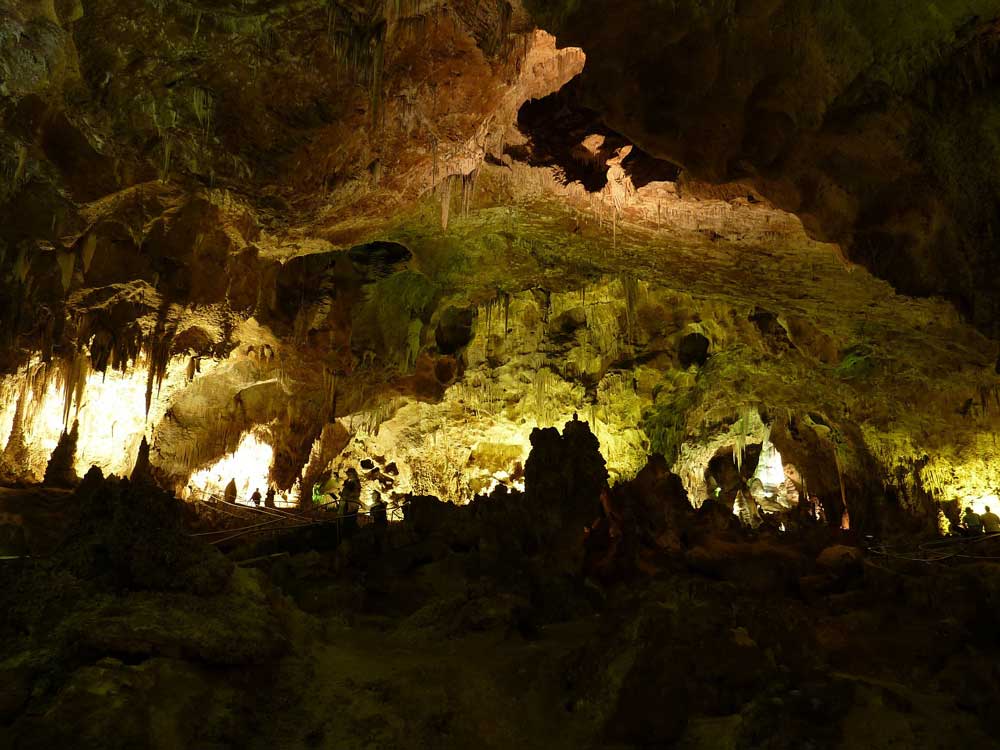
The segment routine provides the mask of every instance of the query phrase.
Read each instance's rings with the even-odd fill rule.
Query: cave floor
[[[964,658],[961,647],[934,645],[954,622],[879,609],[861,591],[805,602],[780,596],[754,602],[741,594],[727,606],[723,600],[733,589],[725,583],[674,576],[641,584],[606,612],[542,628],[531,640],[485,621],[470,633],[447,617],[428,630],[416,627],[425,617],[359,616],[351,627],[336,616],[329,620],[307,657],[288,662],[276,687],[309,697],[263,720],[289,747],[634,747],[601,735],[632,713],[678,711],[652,697],[628,709],[606,703],[636,658],[662,659],[646,650],[652,644],[631,632],[659,609],[681,614],[670,626],[691,630],[672,646],[657,643],[652,650],[686,648],[693,643],[712,678],[745,688],[741,709],[725,715],[691,715],[676,748],[815,746],[848,748],[953,747],[960,736],[964,747],[995,747],[967,706],[962,708],[931,673],[944,665],[953,672]],[[796,665],[794,679],[783,664],[762,681],[750,675],[755,660],[730,659],[724,646],[718,655],[713,645],[723,632],[749,652],[765,651],[768,659],[804,659],[810,666]],[[812,632],[799,634],[803,642],[792,646],[780,640],[796,637],[793,628],[755,641],[747,634],[760,632],[761,607],[773,610],[771,616],[811,624]],[[724,607],[729,621],[720,632],[717,619]],[[302,594],[315,605],[317,591]],[[439,616],[449,609],[438,600]],[[746,738],[760,735],[760,745]],[[706,628],[704,643],[696,634]],[[302,668],[310,675],[302,685]],[[265,747],[271,740],[249,745]],[[804,706],[801,694],[811,694]]]
[[[276,714],[273,727],[289,746],[348,747],[584,747],[593,731],[593,717],[575,718],[569,707],[560,705],[561,688],[558,664],[598,636],[596,623],[584,621],[554,626],[540,643],[508,638],[494,630],[434,642],[428,638],[410,644],[400,631],[338,626],[327,627],[326,638],[315,645],[307,666],[312,677],[303,692],[311,698],[290,710]],[[296,667],[291,665],[287,679],[295,681],[298,676]],[[269,740],[250,744],[262,748],[274,745]]]
[[[784,537],[702,542],[683,559],[660,558],[649,574],[599,583],[513,559],[510,568],[491,566],[488,546],[471,548],[441,534],[419,535],[402,524],[391,526],[385,551],[373,554],[371,526],[332,551],[304,550],[289,542],[286,554],[256,558],[262,544],[234,551],[241,562],[219,590],[114,590],[48,560],[7,562],[0,570],[7,595],[0,665],[0,746],[19,750],[41,748],[381,748],[812,748],[996,748],[989,721],[998,696],[996,627],[1000,592],[1000,565],[986,561],[934,566],[855,552],[834,568],[816,567],[814,542]],[[25,518],[25,525],[50,521],[66,495],[29,489],[0,492],[8,511],[29,497],[50,510]]]
[[[805,685],[779,677],[773,685],[758,684],[747,690],[741,710],[725,715],[688,715],[683,735],[672,745],[616,742],[607,727],[629,719],[619,714],[675,713],[679,708],[661,704],[652,696],[628,709],[608,709],[606,690],[613,693],[634,654],[614,641],[636,625],[635,611],[588,617],[546,627],[531,641],[497,628],[440,639],[430,634],[415,637],[406,624],[361,619],[354,627],[332,623],[307,657],[308,667],[297,661],[286,664],[282,677],[292,683],[302,678],[300,668],[308,670],[311,679],[288,689],[309,696],[303,703],[261,718],[271,736],[250,742],[248,747],[282,746],[340,748],[490,748],[671,747],[706,750],[732,747],[953,748],[959,737],[962,747],[997,747],[968,706],[958,707],[955,696],[929,678],[924,658],[934,650],[927,641],[938,636],[933,623],[904,621],[893,635],[884,630],[885,615],[863,610],[832,612],[826,602],[813,607],[778,600],[774,607],[811,610],[820,643],[818,657],[829,664],[815,667]],[[649,607],[675,607],[678,588],[691,582],[675,580],[649,587],[637,594]],[[739,664],[718,666],[716,677],[739,684],[754,683]],[[590,693],[582,698],[566,672],[594,668]],[[708,642],[695,658],[713,662],[716,654]],[[737,626],[730,630],[739,642],[746,631]],[[586,660],[602,650],[609,660]],[[703,623],[695,616],[689,624],[695,630]],[[755,651],[759,645],[748,640],[743,647]]]

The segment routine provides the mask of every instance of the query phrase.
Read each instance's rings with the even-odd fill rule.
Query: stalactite
[[[336,414],[338,397],[338,372],[324,367],[323,378],[324,405],[323,412],[323,421],[328,422],[336,418]]]
[[[487,55],[502,56],[509,54],[510,37],[513,18],[513,8],[511,4],[505,0],[501,0],[498,4],[498,21],[495,36],[487,45]]]
[[[23,393],[26,399],[26,406],[24,416],[24,424],[28,424],[34,420],[42,404],[51,379],[56,371],[50,363],[42,361],[28,366]]]
[[[61,273],[60,277],[63,291],[68,291],[71,283],[75,264],[75,252],[69,252],[57,251],[56,256]]]
[[[839,448],[837,445],[835,445],[833,450],[839,485],[843,511],[841,528],[849,529],[849,517],[846,496],[846,491]]]
[[[534,400],[533,408],[538,424],[545,426],[550,423],[549,395],[555,376],[548,368],[543,368],[538,370],[534,382],[533,400]]]
[[[735,439],[733,451],[733,458],[737,468],[741,470],[747,442],[750,433],[753,407],[746,404],[735,425]]]
[[[398,15],[394,18],[389,18],[389,25],[386,38],[397,48],[413,44],[422,44],[427,36],[427,31],[431,18],[436,16],[440,9],[434,8],[426,12],[415,10],[407,14]]]
[[[984,386],[979,386],[979,399],[983,416],[988,416],[994,406],[1000,411],[1000,386],[996,385],[986,385]]]
[[[207,137],[211,129],[214,105],[214,99],[211,92],[203,88],[197,87],[192,89],[191,94],[191,104],[192,110],[198,123],[202,129],[204,137]]]
[[[81,246],[81,263],[84,274],[89,271],[97,246],[97,238],[96,233],[91,232],[86,237]]]
[[[439,187],[441,211],[440,218],[441,227],[443,231],[447,231],[449,223],[450,213],[450,208],[452,193],[451,184],[452,186],[452,176],[447,176],[441,183]]]
[[[151,405],[154,388],[158,394],[166,375],[170,357],[170,351],[173,338],[173,330],[165,330],[162,312],[155,330],[146,341],[144,349],[145,358],[148,364],[148,372],[145,399],[145,412],[148,417]]]
[[[639,283],[637,279],[630,274],[624,274],[618,277],[623,288],[624,294],[623,298],[626,317],[626,339],[629,344],[634,344],[636,339],[635,331],[636,321],[636,312],[638,304],[639,288]]]
[[[371,83],[369,93],[373,126],[377,127],[381,124],[383,112],[383,88],[385,45],[385,23],[378,27],[378,35],[374,42]]]
[[[385,48],[388,24],[385,15],[386,8],[382,2],[370,2],[366,7],[356,8],[357,15],[339,5],[333,5],[331,11],[332,17],[328,17],[328,38],[334,55],[340,65],[345,68],[354,81],[366,87],[369,92],[372,124],[377,125],[381,122],[382,109]]]
[[[64,430],[68,429],[70,421],[70,413],[75,402],[78,412],[82,403],[87,380],[90,370],[89,358],[83,354],[77,354],[66,358],[63,362],[62,373],[64,398],[63,415],[63,424]]]
[[[462,175],[462,215],[467,218],[470,208],[473,198],[479,170],[476,168],[466,175]]]
[[[438,184],[439,165],[438,156],[438,141],[435,135],[431,135],[431,155],[432,159],[431,182],[431,189]]]
[[[502,296],[502,301],[504,309],[504,329],[503,334],[505,339],[509,328],[509,314],[511,298],[510,294],[506,292],[501,292]]]

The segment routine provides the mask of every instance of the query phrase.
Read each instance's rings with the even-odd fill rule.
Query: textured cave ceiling
[[[614,477],[634,474],[651,450],[665,453],[695,493],[708,459],[720,448],[768,436],[809,478],[811,492],[881,498],[889,489],[908,504],[988,496],[998,488],[1000,237],[1000,0],[713,0],[525,0],[304,0],[300,2],[0,0],[0,421],[4,473],[40,475],[60,431],[80,416],[79,462],[124,472],[145,435],[160,479],[177,488],[252,437],[268,445],[269,470],[255,474],[285,489],[311,486],[327,469],[377,455],[399,463],[399,488],[467,497],[522,460],[530,428],[585,414],[600,438]],[[109,399],[118,432],[108,437]]]

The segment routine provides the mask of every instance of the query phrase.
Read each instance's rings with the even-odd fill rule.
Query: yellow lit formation
[[[24,393],[22,432],[27,451],[27,466],[22,467],[27,478],[39,481],[44,476],[46,465],[64,429],[71,429],[74,421],[78,421],[78,438],[74,464],[75,471],[81,476],[94,465],[107,474],[128,475],[133,467],[141,441],[150,426],[162,419],[172,393],[185,384],[186,361],[182,358],[176,358],[168,364],[166,376],[160,386],[154,389],[148,416],[144,407],[149,367],[142,361],[125,371],[90,372],[86,374],[80,398],[70,405],[68,424],[65,420],[65,386],[55,374],[41,381],[36,387],[19,388],[38,363],[33,363],[5,380],[0,390],[4,400],[0,405],[0,446],[6,446],[11,436],[20,395]]]
[[[252,431],[245,434],[234,452],[223,457],[212,465],[193,473],[183,494],[186,500],[207,499],[213,496],[223,499],[228,483],[235,481],[237,492],[236,503],[252,506],[251,495],[257,489],[264,498],[268,488],[268,477],[273,458],[273,448]],[[289,507],[297,504],[294,490],[289,492],[276,493],[275,502],[278,507]]]

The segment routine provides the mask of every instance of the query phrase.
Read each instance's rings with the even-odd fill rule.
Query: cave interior
[[[0,655],[0,746],[13,748],[637,748],[721,749],[994,748],[1000,746],[1000,328],[1000,0],[0,0]]]

